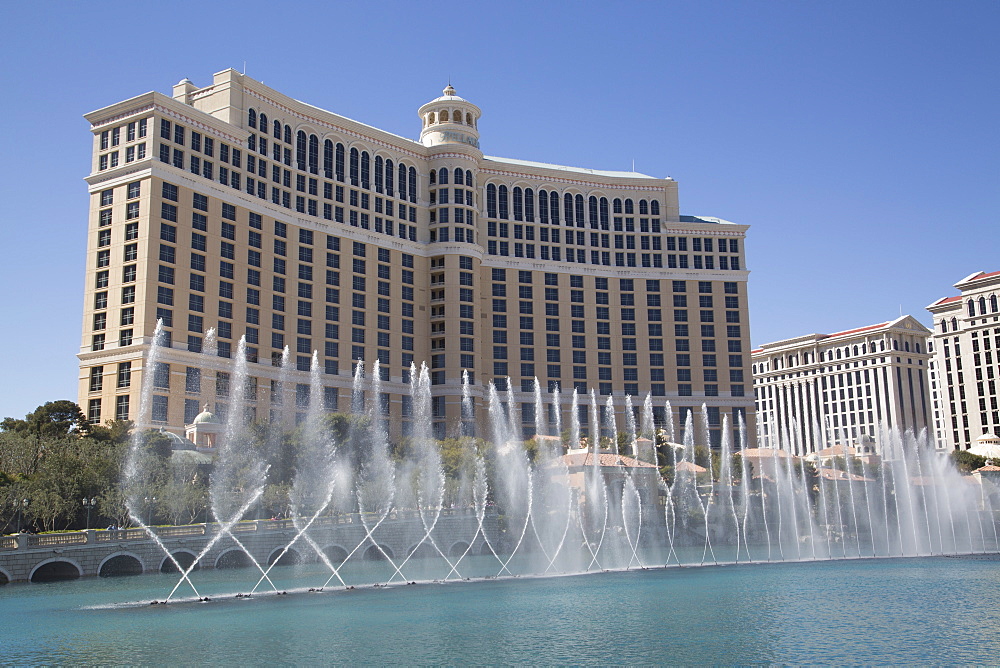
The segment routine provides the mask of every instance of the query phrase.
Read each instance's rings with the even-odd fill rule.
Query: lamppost
[[[145,497],[145,502],[147,506],[147,526],[151,525],[151,518],[152,510],[153,506],[157,500],[155,496],[153,497]]]
[[[19,502],[16,500],[13,502],[18,512],[17,530],[20,532],[22,528],[23,513],[26,513],[27,508],[29,505],[29,500],[26,498]]]
[[[82,502],[87,511],[86,529],[89,530],[90,526],[90,516],[91,510],[95,507],[97,502],[95,498],[84,498]]]

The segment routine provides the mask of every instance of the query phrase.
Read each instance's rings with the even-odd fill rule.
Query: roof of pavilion
[[[657,468],[654,464],[642,461],[628,456],[601,452],[598,456],[599,467],[608,467],[639,468],[655,469]],[[563,455],[562,459],[567,467],[582,467],[594,465],[594,454],[590,452],[584,453],[575,453]]]

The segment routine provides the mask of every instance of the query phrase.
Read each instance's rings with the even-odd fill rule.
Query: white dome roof
[[[976,439],[976,445],[970,448],[968,452],[990,459],[1000,459],[1000,437],[987,432],[980,437]]]
[[[217,423],[219,422],[215,415],[209,411],[208,405],[206,404],[202,412],[195,417],[192,424],[211,423]]]

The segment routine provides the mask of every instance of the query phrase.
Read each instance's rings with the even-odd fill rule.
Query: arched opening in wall
[[[237,549],[233,549],[224,553],[217,559],[215,567],[217,569],[248,568],[253,565],[251,558],[245,553]]]
[[[429,543],[423,543],[410,548],[408,552],[411,558],[417,559],[430,558],[437,556],[437,552]]]
[[[75,565],[69,562],[63,561],[54,561],[43,564],[34,570],[30,577],[30,581],[34,583],[42,583],[78,579],[81,575],[80,569]]]
[[[363,560],[368,561],[384,561],[387,557],[392,559],[393,553],[389,548],[383,545],[378,546],[372,545],[363,553]]]
[[[444,110],[440,111],[439,116],[440,122],[448,122],[449,120],[449,113],[447,110]]]
[[[471,114],[472,113],[467,113],[466,116],[466,124],[470,126],[473,126],[473,118]]]
[[[174,573],[178,572],[177,564],[175,566],[174,560],[179,564],[181,569],[187,571],[195,561],[196,557],[194,554],[184,551],[172,552],[173,559],[169,558],[164,559],[159,569],[161,573]],[[193,570],[198,571],[201,564],[196,564]]]
[[[8,576],[4,571],[0,570],[0,586],[7,584],[10,582],[10,578]]]
[[[458,558],[464,555],[469,548],[469,544],[462,541],[457,541],[449,550],[449,556]]]
[[[494,552],[490,545],[486,540],[480,546],[479,550],[479,554],[483,556],[493,555]]]
[[[323,552],[332,563],[341,563],[347,559],[348,553],[345,548],[335,545],[324,547]]]
[[[113,577],[139,575],[143,573],[143,567],[139,559],[131,555],[117,555],[107,560],[101,565],[98,573],[100,577]]]
[[[278,566],[293,566],[302,563],[302,557],[300,553],[293,549],[288,549],[283,555],[281,549],[277,549],[268,557],[268,564]]]

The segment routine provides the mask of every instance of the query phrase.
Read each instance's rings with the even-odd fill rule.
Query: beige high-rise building
[[[940,299],[927,307],[934,318],[932,374],[934,389],[934,434],[940,446],[950,449],[970,449],[984,436],[1000,436],[1000,408],[998,404],[997,382],[1000,371],[1000,273],[979,271],[954,284],[961,294]]]
[[[468,371],[480,421],[488,382],[504,389],[510,377],[526,433],[534,433],[532,388],[537,375],[544,392],[560,387],[566,425],[571,391],[596,392],[623,411],[626,393],[639,398],[651,392],[659,420],[668,399],[682,422],[684,412],[706,405],[715,439],[725,415],[751,414],[747,281],[743,242],[747,227],[712,218],[680,215],[676,182],[632,172],[603,171],[484,156],[480,148],[480,109],[451,89],[419,108],[419,140],[407,139],[299,102],[231,69],[215,74],[212,84],[201,89],[186,79],[174,86],[172,97],[152,91],[87,114],[93,133],[90,212],[79,400],[91,422],[138,417],[144,358],[158,319],[163,320],[164,342],[150,413],[152,423],[180,433],[206,405],[225,417],[234,357],[245,336],[252,418],[290,418],[305,411],[309,398],[309,368],[316,351],[328,410],[349,409],[353,360],[380,361],[386,410],[397,435],[410,429],[409,365],[426,361],[431,369],[435,434],[453,434],[460,425],[463,371]]]
[[[802,455],[824,449],[837,443],[878,449],[879,425],[918,433],[929,425],[931,396],[927,377],[930,331],[910,315],[896,320],[830,334],[813,334],[763,345],[751,353],[759,437],[762,447],[784,447]]]

